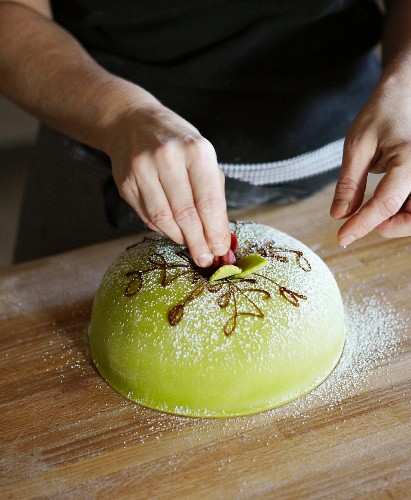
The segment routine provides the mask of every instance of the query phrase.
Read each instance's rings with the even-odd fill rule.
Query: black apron
[[[137,83],[157,97],[161,102],[193,124],[214,146],[220,163],[254,163],[281,160],[302,154],[344,137],[353,119],[368,98],[379,76],[380,70],[378,59],[372,51],[380,36],[382,16],[373,0],[295,0],[291,1],[259,0],[120,0],[73,0],[69,2],[52,1],[55,20],[72,33],[100,64],[115,74]]]

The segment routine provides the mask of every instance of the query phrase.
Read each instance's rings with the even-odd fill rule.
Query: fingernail
[[[336,212],[340,215],[342,215],[346,214],[349,210],[349,202],[345,200],[334,200],[333,204],[332,205],[332,210]]]
[[[211,265],[213,261],[213,257],[214,258],[212,254],[204,253],[200,255],[197,260],[200,267],[207,267]]]
[[[227,246],[221,243],[213,245],[211,249],[214,255],[224,255],[228,250]]]
[[[356,239],[353,235],[349,235],[344,237],[339,240],[339,244],[344,247],[345,247],[351,244]]]

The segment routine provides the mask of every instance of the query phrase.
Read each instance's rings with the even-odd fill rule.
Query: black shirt
[[[111,72],[137,83],[152,93],[163,103],[195,125],[215,146],[219,162],[236,163],[277,161],[311,151],[343,137],[356,114],[368,98],[379,76],[379,62],[372,49],[380,37],[382,17],[373,0],[306,0],[284,1],[256,0],[120,0],[74,0],[69,2],[51,1],[55,20],[73,34],[99,63]]]

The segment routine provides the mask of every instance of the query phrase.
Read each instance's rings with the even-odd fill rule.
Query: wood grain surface
[[[354,391],[341,392],[338,403],[330,403],[326,397],[305,400],[304,411],[298,411],[299,402],[268,412],[248,417],[220,420],[180,418],[143,408],[124,399],[102,380],[90,360],[87,341],[87,333],[93,296],[104,271],[116,255],[137,238],[133,237],[98,245],[2,270],[0,278],[0,498],[252,498],[411,498],[411,350],[409,318],[411,298],[411,238],[385,240],[373,233],[344,250],[336,244],[336,232],[340,224],[330,219],[327,211],[333,193],[332,187],[298,204],[283,206],[267,206],[231,214],[232,218],[258,221],[281,229],[306,243],[324,259],[335,275],[345,298],[358,303],[377,293],[381,301],[389,301],[398,326],[398,345],[394,352],[382,353],[376,366],[360,375]]]

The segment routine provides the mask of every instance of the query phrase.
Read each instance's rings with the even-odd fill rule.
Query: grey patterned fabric
[[[367,101],[380,76],[381,67],[373,48],[381,38],[382,16],[374,0],[143,0],[73,0],[69,2],[54,0],[52,4],[54,19],[75,36],[97,62],[109,71],[139,85],[150,92],[163,104],[191,123],[213,144],[220,162],[224,164],[243,164],[281,161],[314,151],[344,137],[353,119]],[[298,177],[269,178],[264,184],[292,180]]]
[[[103,193],[104,186],[111,175],[109,159],[104,156],[43,125],[39,132],[38,139],[30,165],[15,249],[15,263],[54,254],[75,248],[130,234],[131,230],[113,227],[106,219]],[[139,229],[145,227],[140,220]]]

